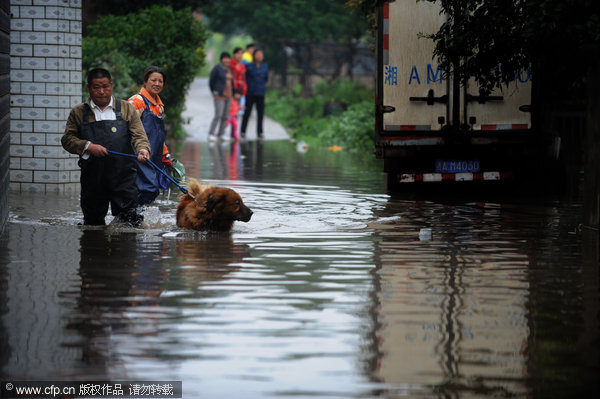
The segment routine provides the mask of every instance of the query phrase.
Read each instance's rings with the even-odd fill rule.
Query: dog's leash
[[[185,194],[189,195],[195,202],[196,199],[186,188],[182,186],[164,171],[155,164],[150,158],[146,158],[146,161],[159,172],[165,176],[181,190]],[[133,154],[122,153],[110,150],[107,150],[109,154],[117,155],[122,156],[133,158],[137,160],[137,156]]]

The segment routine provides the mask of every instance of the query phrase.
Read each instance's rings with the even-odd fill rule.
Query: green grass
[[[339,79],[331,83],[321,82],[316,86],[312,98],[303,98],[300,94],[302,88],[298,86],[289,91],[281,91],[270,89],[267,93],[265,110],[268,116],[282,124],[294,139],[306,142],[312,145],[327,146],[340,146],[344,151],[359,152],[372,152],[374,145],[374,92],[360,83]]]

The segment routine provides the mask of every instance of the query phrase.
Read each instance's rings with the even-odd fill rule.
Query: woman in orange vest
[[[151,146],[152,154],[151,160],[165,171],[165,165],[171,164],[169,153],[165,143],[166,133],[164,119],[164,105],[160,98],[159,94],[163,89],[166,82],[166,75],[162,69],[153,65],[144,71],[143,86],[138,93],[129,99],[139,113]],[[144,205],[150,203],[158,196],[159,192],[169,188],[171,182],[162,174],[157,172],[148,164],[137,163],[138,173],[136,182],[138,187],[138,205]]]

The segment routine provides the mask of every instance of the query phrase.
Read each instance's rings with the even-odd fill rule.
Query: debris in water
[[[419,239],[422,241],[427,241],[431,240],[432,236],[432,229],[430,228],[421,228],[419,234]]]
[[[303,153],[307,152],[308,148],[308,144],[302,141],[297,144],[296,148],[299,153]]]

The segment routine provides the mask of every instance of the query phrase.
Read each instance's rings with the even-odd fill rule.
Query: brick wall
[[[11,112],[10,129],[10,189],[18,191],[53,192],[70,192],[79,190],[79,170],[76,157],[65,152],[62,147],[60,141],[70,109],[82,101],[81,90],[81,0],[10,0],[11,25],[10,40],[10,95]]]
[[[10,127],[10,57],[10,13],[9,0],[0,0],[0,234],[4,229],[8,216],[8,183],[9,177],[8,168],[10,135],[9,131]]]

